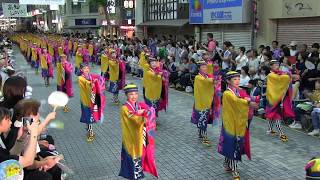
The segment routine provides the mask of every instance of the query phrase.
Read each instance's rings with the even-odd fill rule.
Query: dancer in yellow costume
[[[119,90],[123,89],[125,78],[125,63],[119,59],[118,59],[117,55],[115,51],[111,51],[111,55],[109,61],[108,60],[109,78],[109,86],[108,91],[112,93],[113,93],[113,101],[115,104],[119,104],[119,100],[118,96]]]
[[[232,172],[235,180],[239,180],[240,178],[239,173],[237,169],[237,162],[241,160],[241,156],[246,152],[245,149],[245,135],[247,130],[249,115],[249,107],[257,108],[258,104],[250,100],[250,98],[242,98],[240,95],[240,90],[239,86],[240,78],[240,73],[233,71],[231,71],[226,74],[226,78],[228,85],[227,90],[223,92],[222,101],[222,127],[218,147],[218,151],[221,155],[225,156],[224,166],[226,171]]]
[[[268,121],[268,127],[267,134],[273,135],[277,133],[273,129],[273,125],[275,124],[277,128],[279,133],[279,137],[282,142],[288,141],[288,137],[284,133],[282,129],[281,123],[281,119],[286,118],[294,118],[295,114],[293,110],[292,97],[292,93],[291,74],[284,71],[279,70],[279,62],[276,60],[271,60],[270,63],[271,71],[268,75],[266,79],[267,79],[266,100],[267,100],[266,113],[266,118]]]
[[[214,87],[214,81],[213,76],[212,74],[208,74],[208,70],[207,63],[204,61],[199,61],[197,64],[199,68],[199,74],[195,77],[194,86],[194,104],[193,111],[191,119],[191,122],[197,125],[198,130],[199,134],[199,139],[201,139],[203,144],[209,146],[211,146],[210,140],[208,139],[207,134],[207,125],[213,123],[213,109]]]
[[[84,63],[83,62],[82,48],[79,44],[79,48],[78,46],[75,56],[75,74],[79,76],[80,74],[80,64]]]
[[[80,122],[85,123],[87,126],[88,133],[87,136],[87,141],[93,141],[95,137],[95,135],[93,131],[92,124],[93,124],[99,121],[102,122],[103,120],[103,115],[105,102],[105,98],[103,94],[104,86],[104,82],[103,78],[99,75],[93,74],[90,73],[90,68],[88,64],[81,63],[81,74],[78,78],[79,89],[80,91],[81,114]]]
[[[61,91],[67,94],[69,98],[70,97],[73,97],[73,90],[72,79],[72,75],[73,67],[71,63],[67,61],[67,57],[66,55],[62,55],[59,59],[60,59],[57,63],[57,74],[56,72],[57,80],[57,91]],[[64,108],[64,112],[69,112],[70,110],[70,108],[66,105]]]
[[[109,56],[109,50],[106,48],[101,56],[101,76],[104,77],[106,81],[109,79],[108,72]]]
[[[140,53],[139,58],[139,65],[143,72],[148,70],[150,67],[148,63],[149,51],[147,46],[144,46],[143,49],[144,50]],[[144,76],[142,79],[143,92],[143,96],[145,99],[145,89]]]
[[[149,57],[149,67],[148,69],[146,64],[144,69],[143,76],[143,82],[145,90],[145,103],[156,110],[156,114],[158,117],[158,112],[160,109],[160,101],[162,89],[162,75],[163,73],[161,69],[160,70],[159,62],[156,58]]]
[[[144,176],[144,172],[147,172],[151,174],[156,177],[158,177],[154,155],[156,119],[154,109],[150,107],[144,103],[138,102],[138,87],[133,84],[129,84],[124,87],[124,91],[127,97],[127,102],[121,107],[120,112],[120,118],[122,133],[121,166],[119,176],[129,179],[133,180],[142,179]]]
[[[31,49],[31,67],[35,68],[35,74],[37,75],[39,73],[38,70],[39,66],[39,62],[38,58],[39,54],[38,55],[39,50],[38,49],[40,48],[38,48],[36,43],[34,43]]]
[[[41,55],[40,56],[40,63],[42,71],[42,77],[44,78],[45,86],[48,87],[49,85],[49,79],[52,78],[53,78],[54,73],[52,61],[52,56],[48,53],[46,48],[43,48],[43,51]]]

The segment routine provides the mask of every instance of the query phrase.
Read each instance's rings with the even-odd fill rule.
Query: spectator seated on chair
[[[176,81],[178,78],[178,74],[177,67],[175,62],[175,58],[172,56],[168,56],[169,61],[167,67],[168,67],[168,71],[170,72],[169,78],[169,82],[171,86],[171,87],[175,87],[176,85]]]
[[[188,65],[188,70],[187,68],[183,74],[181,74],[179,82],[180,86],[181,84],[181,89],[186,90],[184,89],[188,86],[193,86],[192,81],[192,77],[194,78],[197,72],[197,66],[194,59],[190,59]]]
[[[319,112],[320,104],[320,80],[317,80],[315,84],[315,90],[311,93],[307,93],[306,95],[307,99],[300,103],[295,106],[295,111],[296,117],[294,121],[291,125],[288,126],[291,128],[300,129],[302,128],[302,124],[303,118],[302,120],[302,115],[306,113],[310,113],[311,112],[312,123],[314,127],[313,126],[314,130],[308,135],[318,135],[320,126],[319,125],[319,120],[320,110]]]
[[[179,65],[178,70],[178,79],[175,80],[176,84],[177,82],[176,87],[176,89],[180,90],[184,90],[181,84],[180,85],[180,81],[181,77],[182,77],[187,73],[189,72],[188,65],[188,59],[183,59],[181,64]]]

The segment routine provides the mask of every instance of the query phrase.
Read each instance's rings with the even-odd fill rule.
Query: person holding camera
[[[38,141],[39,136],[51,120],[55,119],[56,112],[52,112],[48,114],[44,121],[40,122],[40,117],[39,110],[40,104],[37,100],[29,99],[25,99],[20,101],[15,105],[14,110],[14,114],[12,118],[16,120],[14,124],[20,124],[20,126],[17,139],[14,147],[10,150],[10,154],[14,154],[18,155],[22,154],[26,154],[28,148],[27,144],[29,144],[33,137],[29,130],[28,126],[36,124],[37,126],[37,133],[33,135],[36,136],[36,149],[33,163],[30,165],[26,166],[25,175],[27,175],[36,171],[42,170],[47,172],[51,174],[54,179],[61,179],[61,169],[56,165],[59,160],[63,159],[63,157],[49,154],[50,155],[42,155],[45,153],[39,153],[45,150],[40,148]]]
[[[29,133],[30,137],[29,143],[28,144],[25,149],[25,152],[23,156],[11,155],[8,148],[7,150],[5,138],[4,134],[9,133],[12,122],[11,119],[11,113],[8,109],[1,107],[0,108],[0,131],[1,135],[0,140],[0,162],[1,162],[12,159],[19,161],[19,162],[23,167],[27,167],[32,165],[34,163],[34,159],[36,154],[36,150],[37,140],[39,125],[35,123],[33,124],[26,124],[26,127]]]

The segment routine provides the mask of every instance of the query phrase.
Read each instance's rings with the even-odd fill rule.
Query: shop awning
[[[163,20],[147,21],[139,24],[136,26],[171,26],[180,27],[188,23],[189,21],[189,19],[177,19],[173,20]]]

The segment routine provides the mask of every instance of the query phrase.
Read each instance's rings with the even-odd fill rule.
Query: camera
[[[23,126],[31,125],[33,122],[33,118],[29,117],[24,117],[22,118]]]

